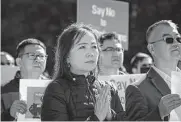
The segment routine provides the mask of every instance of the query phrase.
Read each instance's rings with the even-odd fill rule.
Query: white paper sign
[[[179,94],[181,98],[181,72],[177,72],[173,71],[171,75],[171,93],[175,94]],[[177,108],[171,112],[171,120],[174,121],[174,120],[181,121],[181,106]]]
[[[41,109],[42,101],[44,93],[45,90],[47,86],[51,81],[52,80],[44,80],[28,79],[21,79],[20,81],[20,85],[19,89],[20,93],[20,100],[24,100],[27,104],[27,110],[26,114],[18,114],[18,121],[41,121],[40,117],[41,113]]]
[[[100,31],[107,32],[117,32],[119,35],[122,41],[122,44],[125,50],[128,50],[129,25],[129,2],[110,0],[77,0],[77,23],[91,24],[93,27]]]
[[[134,82],[139,80],[140,79],[145,77],[147,75],[145,74],[127,74],[129,75],[125,74],[127,75],[117,75],[103,76],[99,76],[99,80],[108,81],[112,82],[113,83],[114,83],[117,88],[119,97],[120,97],[121,102],[124,109],[125,111],[125,91],[128,85],[129,85]]]

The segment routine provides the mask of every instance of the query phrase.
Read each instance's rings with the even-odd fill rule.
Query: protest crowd
[[[92,24],[87,24],[80,22],[73,22],[64,27],[59,29],[64,31],[59,32],[55,38],[56,42],[52,52],[48,52],[50,48],[45,39],[34,36],[20,39],[14,50],[15,55],[3,50],[1,52],[1,111],[1,121],[37,121],[125,121],[181,121],[181,58],[181,35],[179,32],[180,25],[174,22],[172,18],[168,19],[156,20],[149,24],[144,32],[145,39],[144,41],[145,45],[141,45],[148,51],[140,51],[131,56],[130,60],[125,59],[128,54],[128,50],[123,40],[118,32],[112,31],[103,31],[97,28]],[[125,65],[125,61],[130,67]]]

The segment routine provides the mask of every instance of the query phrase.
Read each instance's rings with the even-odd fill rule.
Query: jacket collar
[[[12,82],[15,86],[19,88],[19,82],[21,78],[21,76],[20,71],[17,71],[15,75],[13,80],[12,81]]]
[[[13,81],[14,84],[18,87],[19,87],[19,82],[21,78],[21,75],[20,70],[18,70],[15,75]],[[45,75],[40,75],[40,79],[48,80],[49,79],[44,76]]]
[[[95,79],[94,75],[90,73],[87,77],[84,75],[79,75],[71,73],[67,74],[66,73],[65,78],[68,79],[71,83],[76,84],[88,84],[86,83],[93,84],[95,80]]]
[[[151,67],[147,74],[148,78],[150,79],[152,84],[154,85],[163,96],[171,93],[171,91],[166,83],[162,77],[157,73],[153,67]]]

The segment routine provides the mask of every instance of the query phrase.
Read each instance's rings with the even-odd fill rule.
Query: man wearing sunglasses
[[[179,95],[177,94],[171,94],[170,85],[171,87],[171,72],[173,71],[177,71],[181,73],[177,66],[179,59],[180,61],[181,52],[179,48],[181,44],[181,38],[179,33],[178,32],[176,24],[169,20],[164,20],[157,22],[150,26],[147,31],[146,35],[146,39],[148,43],[147,47],[152,56],[154,61],[153,65],[147,73],[146,76],[139,81],[134,83],[134,84],[127,87],[126,92],[126,110],[128,117],[129,115],[129,120],[159,121],[165,120],[169,121],[173,117],[171,111],[173,110],[181,105],[181,99]]]
[[[145,53],[140,52],[138,53],[132,58],[130,63],[131,65],[131,69],[133,74],[147,73],[147,72],[150,68],[152,65],[153,61],[151,57],[147,54]]]
[[[117,33],[113,32],[109,33],[105,33],[100,36],[99,41],[99,42],[101,46],[100,58],[99,63],[99,75],[115,75],[124,74],[124,71],[120,71],[120,67],[121,69],[123,66],[124,54],[124,50],[120,39]]]
[[[30,38],[28,39],[26,39],[19,43],[19,44],[17,47],[17,55],[16,62],[20,69],[16,74],[13,80],[1,87],[1,120],[4,121],[11,121],[16,120],[17,114],[17,113],[24,114],[25,114],[27,110],[27,106],[25,102],[20,100],[19,99],[19,80],[22,79],[47,79],[41,74],[45,71],[47,57],[46,52],[46,48],[44,44],[40,41],[36,39]]]

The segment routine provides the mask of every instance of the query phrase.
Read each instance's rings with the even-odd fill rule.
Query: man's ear
[[[19,58],[16,58],[16,62],[17,66],[20,66],[21,64],[21,58],[17,57]]]
[[[147,48],[150,53],[150,54],[154,55],[154,48],[152,44],[148,44],[147,47]]]

